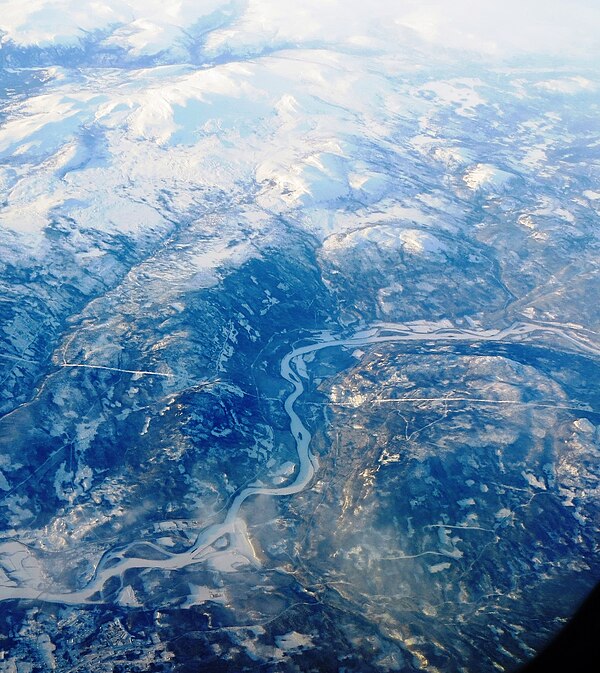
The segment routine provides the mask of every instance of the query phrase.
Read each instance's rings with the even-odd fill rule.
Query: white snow
[[[586,190],[583,192],[583,196],[590,200],[595,200],[593,201],[600,199],[600,192],[598,192],[591,190]]]
[[[313,642],[311,636],[294,631],[292,631],[283,635],[275,637],[276,644],[281,650],[288,651],[292,651],[304,648],[308,648],[313,646]]]
[[[580,432],[584,434],[591,434],[595,432],[596,428],[587,418],[579,418],[573,422],[574,427]]]
[[[527,481],[530,486],[543,490],[546,490],[546,486],[543,480],[540,479],[530,472],[522,471],[523,478]]]
[[[223,603],[227,603],[227,598],[226,594],[223,590],[201,585],[197,585],[190,583],[189,585],[189,592],[187,600],[182,604],[181,608],[188,608],[196,605],[200,605],[208,601]]]
[[[444,250],[444,244],[436,237],[430,233],[415,229],[406,229],[399,232],[399,238],[402,243],[404,249],[415,254],[436,255]]]
[[[437,48],[449,48],[494,55],[561,53],[566,58],[598,54],[598,43],[595,37],[600,25],[599,6],[586,0],[554,4],[550,12],[543,0],[497,2],[486,0],[476,3],[471,0],[404,0],[401,4],[390,0],[373,0],[369,4],[356,0],[305,0],[301,3],[284,0],[249,0],[243,3],[227,3],[217,0],[96,0],[92,3],[83,3],[78,0],[11,0],[3,4],[0,22],[1,40],[21,46],[73,46],[96,37],[108,48],[120,48],[131,57],[164,54],[171,59],[189,60],[197,38],[207,37],[201,47],[207,57],[231,53],[243,55],[292,44],[303,45],[325,41],[348,49],[363,50],[406,48],[414,38]]]
[[[455,110],[456,114],[463,116],[475,116],[477,107],[486,103],[486,100],[477,92],[476,87],[484,86],[482,81],[475,79],[453,79],[453,80],[429,82],[421,88],[421,91],[433,93],[443,105],[452,106]]]
[[[275,475],[287,477],[291,476],[294,472],[296,468],[296,464],[291,461],[286,461],[280,465],[277,469],[272,472]]]
[[[521,161],[521,163],[531,168],[535,168],[544,167],[548,160],[546,151],[545,147],[535,147],[527,150],[524,156]]]
[[[442,255],[446,248],[445,244],[431,232],[403,226],[399,224],[394,225],[384,224],[380,225],[366,226],[350,233],[346,236],[330,236],[323,245],[323,252],[327,255],[346,247],[359,247],[369,243],[375,243],[378,248],[392,251],[402,249],[408,254],[434,257]]]
[[[44,93],[13,106],[0,132],[0,158],[20,157],[19,164],[1,171],[6,203],[0,210],[4,232],[14,232],[30,254],[40,254],[45,228],[57,217],[67,217],[83,230],[125,234],[134,238],[163,236],[171,226],[159,196],[167,193],[171,210],[183,214],[205,202],[206,194],[215,189],[230,194],[243,194],[248,184],[258,184],[257,206],[278,214],[302,206],[329,204],[356,192],[364,202],[377,202],[387,191],[390,178],[371,169],[348,138],[360,138],[365,119],[382,125],[376,98],[369,102],[358,94],[361,89],[389,94],[391,84],[355,57],[328,53],[293,51],[251,62],[226,64],[207,69],[173,65],[120,72],[109,70],[82,74],[80,81],[64,75],[49,83]],[[189,258],[190,263],[211,268],[236,254],[238,263],[246,257],[240,247],[209,247]],[[257,213],[247,219],[252,230],[265,231],[265,215]],[[80,238],[79,255],[91,254],[90,245]],[[91,126],[100,147],[89,149]],[[298,59],[306,64],[299,78]],[[415,218],[424,216],[414,208]]]
[[[56,646],[52,642],[49,635],[47,633],[43,633],[38,636],[36,643],[40,656],[46,667],[46,670],[55,670],[57,666],[56,658],[54,656],[54,651],[56,650]]]
[[[158,52],[167,48],[175,41],[183,37],[182,28],[189,27],[222,5],[219,0],[171,2],[167,0],[99,0],[92,3],[83,3],[78,0],[30,0],[26,2],[9,2],[4,4],[0,21],[0,29],[6,33],[6,37],[21,45],[64,45],[75,44],[84,38],[88,32],[118,27],[111,37],[105,42],[109,45],[123,47],[137,55]]]
[[[23,585],[40,589],[44,586],[46,579],[41,566],[38,560],[27,546],[16,541],[9,541],[0,543],[0,572],[3,571],[10,577],[9,581],[11,586]]]
[[[429,566],[429,571],[431,574],[435,574],[448,569],[451,568],[451,563],[445,562],[441,562],[443,563],[440,563]]]
[[[120,592],[116,602],[120,605],[128,607],[141,607],[141,604],[138,599],[134,590],[130,585],[126,585]]]
[[[115,60],[39,70],[46,83],[27,98],[17,96],[4,108],[0,136],[0,263],[50,257],[53,233],[65,238],[64,251],[88,270],[103,269],[113,236],[154,250],[177,225],[184,232],[149,263],[137,263],[126,280],[143,296],[159,297],[166,310],[185,311],[181,294],[217,285],[229,271],[281,243],[282,233],[297,228],[312,234],[323,255],[338,255],[350,247],[387,252],[393,259],[430,262],[440,266],[447,261],[449,232],[458,229],[480,193],[502,191],[521,169],[546,171],[558,138],[548,129],[570,125],[551,110],[540,117],[540,103],[595,91],[596,85],[581,74],[524,80],[505,96],[534,96],[537,117],[530,128],[514,124],[515,139],[506,138],[506,150],[467,139],[468,129],[512,126],[497,91],[478,78],[439,79],[466,49],[493,55],[520,52],[598,55],[599,8],[578,0],[546,13],[542,2],[443,0],[374,0],[371,4],[354,0],[250,0],[231,3],[213,0],[7,0],[0,11],[0,44],[11,58],[34,58],[36,45],[61,62],[62,48],[96,40],[99,51]],[[93,480],[103,479],[76,457],[56,462],[53,487],[58,498],[71,505],[47,523],[38,540],[49,551],[93,536],[93,531],[119,513],[126,485],[108,483],[102,492]],[[33,551],[14,542],[0,543],[0,579],[6,588],[20,583],[37,591],[47,579]],[[242,530],[236,547],[207,550],[209,564],[225,573],[258,561]],[[223,333],[215,369],[221,372],[234,353],[239,330],[257,340],[245,304]],[[299,489],[309,471],[307,431],[301,432],[304,462],[270,463],[272,482]],[[562,225],[574,224],[580,211],[541,201],[539,209],[523,214],[522,225],[535,230],[537,216],[552,217]],[[74,342],[72,356],[88,362],[108,362],[120,346],[98,337],[84,345]],[[17,491],[5,498],[7,522],[16,527],[34,519],[29,499]],[[386,315],[403,292],[410,302],[410,284],[391,283],[378,291],[379,308]],[[184,608],[210,600],[227,602],[226,591],[192,584]],[[294,651],[312,645],[312,636],[292,631],[276,639],[280,650]],[[88,449],[98,428],[83,421],[74,425],[78,454]],[[275,450],[273,434],[264,433],[249,450],[266,460]],[[75,500],[93,485],[100,502],[108,501],[114,508],[81,506]],[[439,528],[445,556],[459,559],[458,538]],[[53,644],[43,634],[37,642],[48,670],[54,668]],[[437,337],[433,322],[406,324],[412,336]],[[170,332],[155,348],[174,349],[187,338],[184,330]],[[369,403],[365,395],[346,396],[338,387],[331,396],[355,407]],[[28,349],[27,329],[15,320],[13,346]],[[132,586],[123,587],[117,601],[124,606],[140,605]],[[476,518],[475,498],[458,500],[466,522]],[[117,314],[102,327],[118,336],[126,326]],[[299,353],[294,362],[299,376],[308,377],[308,355]],[[543,478],[525,471],[522,478],[532,488],[545,489]],[[589,435],[597,430],[587,420],[578,419],[572,430]],[[514,513],[503,507],[495,513],[499,525]],[[448,561],[429,566],[433,574],[452,568]],[[600,200],[600,192],[590,189],[580,192],[587,200]],[[261,313],[280,301],[267,293]],[[428,72],[427,48],[435,52],[435,66]],[[174,547],[176,538],[164,534],[158,543]],[[0,491],[10,490],[9,480],[0,471]],[[593,39],[573,39],[582,25]],[[359,359],[365,352],[348,342],[348,350]],[[397,461],[400,454],[385,453],[380,462]],[[439,321],[437,330],[455,330],[449,321]],[[154,430],[148,415],[140,434]],[[212,435],[225,436],[230,428],[215,428]],[[281,279],[282,300],[289,288]],[[459,50],[445,56],[445,46]]]
[[[494,191],[502,188],[508,181],[515,176],[490,164],[479,163],[466,172],[463,179],[467,186],[471,189],[476,190],[480,189]]]
[[[541,81],[535,84],[536,88],[547,92],[559,94],[575,94],[587,91],[593,91],[597,88],[593,82],[582,76],[575,76],[573,77],[568,77]]]

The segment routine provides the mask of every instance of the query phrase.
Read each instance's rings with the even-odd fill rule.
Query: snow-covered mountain
[[[598,263],[600,192],[598,168],[600,9],[585,0],[548,8],[541,2],[328,2],[98,0],[10,1],[0,11],[0,546],[0,671],[384,670],[509,670],[540,648],[599,576],[593,541],[597,520],[598,399],[594,388],[599,350]]]

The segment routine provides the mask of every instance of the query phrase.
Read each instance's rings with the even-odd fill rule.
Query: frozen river
[[[377,323],[346,338],[323,332],[315,336],[312,343],[296,347],[284,356],[280,365],[280,376],[293,388],[284,401],[285,412],[289,418],[289,428],[296,444],[297,465],[293,482],[280,487],[248,485],[235,496],[221,522],[212,525],[200,531],[193,545],[184,552],[172,552],[151,542],[137,540],[115,550],[107,550],[97,565],[93,578],[84,588],[73,592],[57,592],[48,587],[0,584],[0,600],[29,599],[67,604],[81,604],[102,602],[101,592],[107,581],[115,577],[120,579],[122,591],[125,572],[130,569],[144,569],[155,568],[174,570],[204,561],[219,569],[234,570],[240,562],[257,562],[252,545],[247,533],[242,511],[245,500],[258,495],[276,497],[293,495],[309,487],[318,466],[317,458],[311,452],[311,434],[296,411],[295,404],[305,390],[303,382],[307,377],[305,357],[326,348],[357,348],[376,344],[396,342],[517,342],[530,339],[536,335],[551,335],[585,351],[599,353],[597,349],[581,335],[565,326],[518,323],[502,329],[457,328],[445,324],[424,322],[405,325],[389,323]],[[17,542],[11,542],[0,547],[0,559],[17,570],[38,565],[29,548]],[[156,559],[125,555],[130,549],[143,544],[159,552],[163,558]]]

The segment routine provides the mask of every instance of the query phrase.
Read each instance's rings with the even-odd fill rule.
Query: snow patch
[[[446,81],[436,81],[428,83],[421,88],[421,91],[432,94],[437,98],[440,103],[454,107],[457,115],[464,116],[474,116],[475,110],[478,106],[486,104],[487,101],[476,91],[475,87],[484,85],[482,81],[477,79],[455,79]]]
[[[295,631],[291,631],[283,635],[274,637],[278,648],[285,651],[293,651],[305,648],[313,647],[313,640],[309,635],[303,634]]]
[[[437,564],[431,565],[428,569],[431,574],[435,574],[448,569],[451,568],[451,563],[446,562],[442,562]]]
[[[490,164],[479,163],[464,174],[463,179],[467,186],[474,190],[482,189],[491,191],[500,189],[510,180],[515,176],[498,168]]]
[[[536,83],[535,87],[546,92],[560,94],[565,94],[570,95],[580,93],[586,91],[593,91],[597,88],[593,82],[581,76],[576,76],[572,77],[548,80]]]

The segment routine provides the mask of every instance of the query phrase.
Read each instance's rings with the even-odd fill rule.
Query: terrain
[[[0,244],[0,671],[345,671],[510,672],[532,657],[562,626],[600,578],[598,557],[600,420],[599,262],[598,69],[588,34],[573,43],[554,31],[549,45],[524,39],[527,51],[485,33],[456,33],[468,19],[451,13],[434,37],[410,14],[378,2],[373,10],[333,3],[322,8],[254,3],[178,3],[166,11],[157,3],[100,3],[93,13],[44,0],[36,10],[14,3],[1,19]]]

